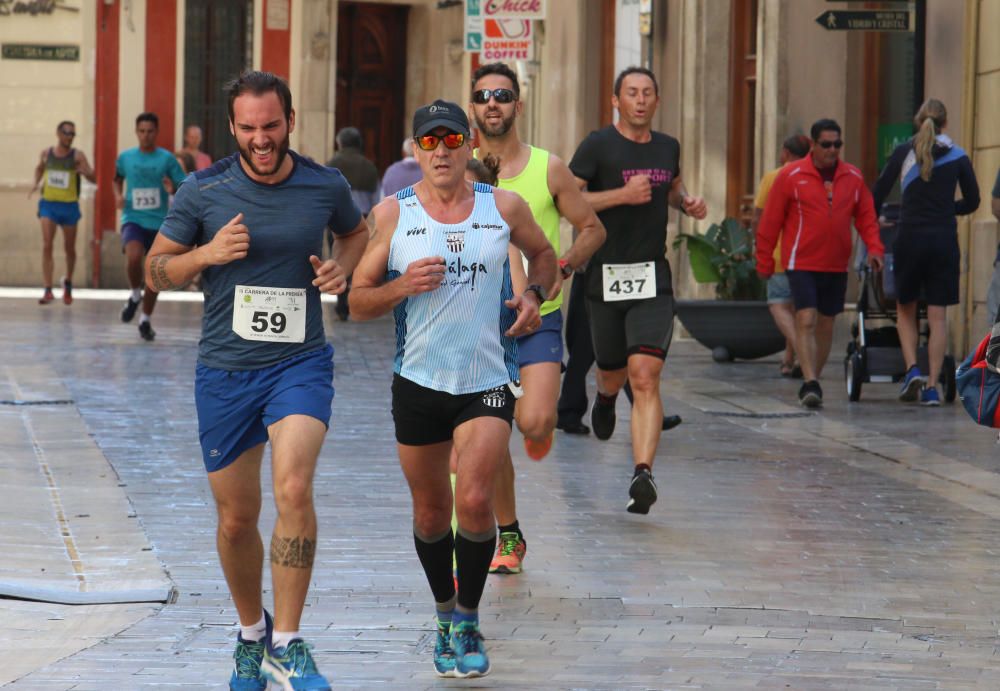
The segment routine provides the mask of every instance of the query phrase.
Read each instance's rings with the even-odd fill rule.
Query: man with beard
[[[635,395],[631,422],[633,471],[626,510],[632,513],[647,514],[658,495],[651,471],[663,425],[660,377],[671,339],[674,310],[670,267],[664,255],[669,205],[700,220],[708,213],[703,199],[688,195],[680,176],[680,144],[675,138],[652,130],[651,123],[658,104],[658,86],[654,74],[646,68],[630,67],[622,71],[614,82],[612,104],[619,112],[619,122],[589,134],[575,152],[569,167],[608,231],[608,240],[595,254],[586,271],[586,298],[597,365],[597,395],[591,414],[591,424],[598,439],[609,440],[616,425],[615,401],[627,379]]]
[[[126,255],[126,273],[131,292],[119,315],[123,323],[131,322],[141,302],[142,308],[138,329],[141,338],[151,342],[156,337],[150,321],[157,299],[157,292],[149,287],[143,294],[143,259],[151,247],[167,213],[169,191],[163,183],[168,180],[175,191],[186,177],[173,153],[156,145],[158,133],[158,115],[146,111],[137,116],[135,130],[139,145],[122,152],[117,159],[113,187],[117,208],[122,209],[121,224],[122,253]]]
[[[284,689],[329,689],[298,630],[311,576],[318,535],[311,484],[331,413],[333,352],[324,335],[320,293],[339,294],[367,244],[367,228],[340,173],[289,151],[289,135],[296,125],[289,88],[282,79],[268,72],[246,72],[227,86],[231,129],[240,151],[197,173],[178,190],[175,202],[150,253],[147,276],[151,289],[178,289],[201,272],[206,300],[195,387],[203,459],[218,512],[217,551],[241,624],[230,689],[263,690],[271,680]],[[274,619],[262,607],[263,546],[257,525],[261,504],[261,464],[265,443],[269,440],[277,519],[269,545],[274,597]],[[332,259],[320,261],[326,227],[336,235]]]
[[[517,74],[506,64],[494,63],[480,66],[473,76],[470,109],[481,135],[480,146],[474,153],[479,158],[492,154],[500,160],[498,187],[517,193],[527,202],[534,218],[559,257],[560,251],[560,216],[565,217],[577,231],[577,239],[559,259],[560,279],[540,309],[542,324],[539,329],[518,339],[518,361],[523,395],[516,404],[515,418],[522,434],[527,455],[534,460],[540,460],[548,454],[552,443],[563,353],[562,340],[561,281],[583,265],[605,240],[605,229],[582,195],[565,163],[545,150],[521,143],[514,124],[523,109]],[[494,508],[498,525],[499,541],[489,572],[509,574],[520,573],[527,545],[516,515],[515,474],[509,448],[499,469]],[[512,279],[515,293],[521,292],[527,283],[520,251],[512,246],[510,253]]]
[[[417,110],[412,122],[416,157],[423,171],[423,180],[378,204],[373,211],[373,239],[355,274],[353,313],[357,319],[371,319],[393,310],[396,322],[397,352],[392,390],[392,409],[400,462],[412,494],[414,544],[435,601],[438,629],[433,663],[439,676],[484,676],[491,669],[479,628],[478,609],[496,542],[496,527],[493,509],[495,479],[510,440],[517,372],[515,338],[540,327],[539,307],[545,300],[546,289],[556,282],[556,257],[525,202],[515,194],[480,183],[467,183],[464,178],[470,154],[468,118],[458,105],[440,100]],[[511,242],[528,257],[528,285],[521,294],[511,288],[508,247]],[[448,462],[453,445],[456,452],[456,484],[453,502]],[[452,503],[457,512],[457,536],[451,531]],[[457,560],[457,589],[452,570],[452,552]]]

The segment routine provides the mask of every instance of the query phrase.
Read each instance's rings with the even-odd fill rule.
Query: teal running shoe
[[[265,618],[267,634],[263,659],[260,668],[263,676],[283,691],[332,691],[329,682],[318,671],[311,653],[312,647],[299,638],[292,639],[285,648],[274,648],[272,644],[273,620],[265,610]]]
[[[455,655],[455,669],[454,676],[462,678],[484,676],[490,672],[490,663],[485,649],[483,637],[480,632],[478,622],[467,620],[452,623],[450,634],[450,643]]]
[[[235,663],[235,668],[229,682],[229,691],[266,691],[267,681],[261,674],[261,665],[265,648],[264,640],[257,642],[247,642],[239,635],[233,656]]]
[[[434,664],[435,670],[438,676],[448,678],[456,676],[455,672],[456,664],[455,653],[451,646],[450,639],[451,622],[437,622],[437,634],[434,652]]]

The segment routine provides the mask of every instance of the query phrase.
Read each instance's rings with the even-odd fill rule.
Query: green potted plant
[[[677,300],[677,314],[682,324],[693,337],[711,350],[716,361],[729,361],[735,358],[750,359],[767,356],[783,350],[785,343],[768,310],[766,300],[766,285],[756,273],[753,234],[736,219],[727,217],[720,223],[712,224],[704,234],[679,233],[674,242],[674,248],[685,247],[694,278],[698,283],[716,283],[716,300]]]

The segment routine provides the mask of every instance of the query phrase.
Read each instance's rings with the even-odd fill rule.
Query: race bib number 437
[[[604,302],[654,298],[656,294],[656,286],[655,267],[653,262],[642,262],[631,264],[602,264],[603,290]]]
[[[278,288],[236,285],[234,294],[232,330],[245,340],[290,343],[302,343],[305,339],[306,309],[306,289]]]

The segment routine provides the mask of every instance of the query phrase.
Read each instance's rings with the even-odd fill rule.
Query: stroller
[[[857,304],[857,320],[851,327],[852,340],[848,343],[845,361],[845,376],[848,399],[853,402],[859,401],[863,384],[882,382],[898,383],[904,378],[906,368],[895,324],[897,320],[894,277],[891,249],[895,241],[899,211],[898,204],[885,204],[882,212],[889,222],[881,227],[881,239],[886,250],[884,270],[876,272],[867,267],[862,254],[858,269],[861,284]],[[922,302],[918,306],[918,340],[917,359],[921,372],[928,372],[927,340],[929,333],[926,306]],[[956,361],[953,355],[945,354],[938,383],[942,386],[945,401],[952,402],[956,399]]]

